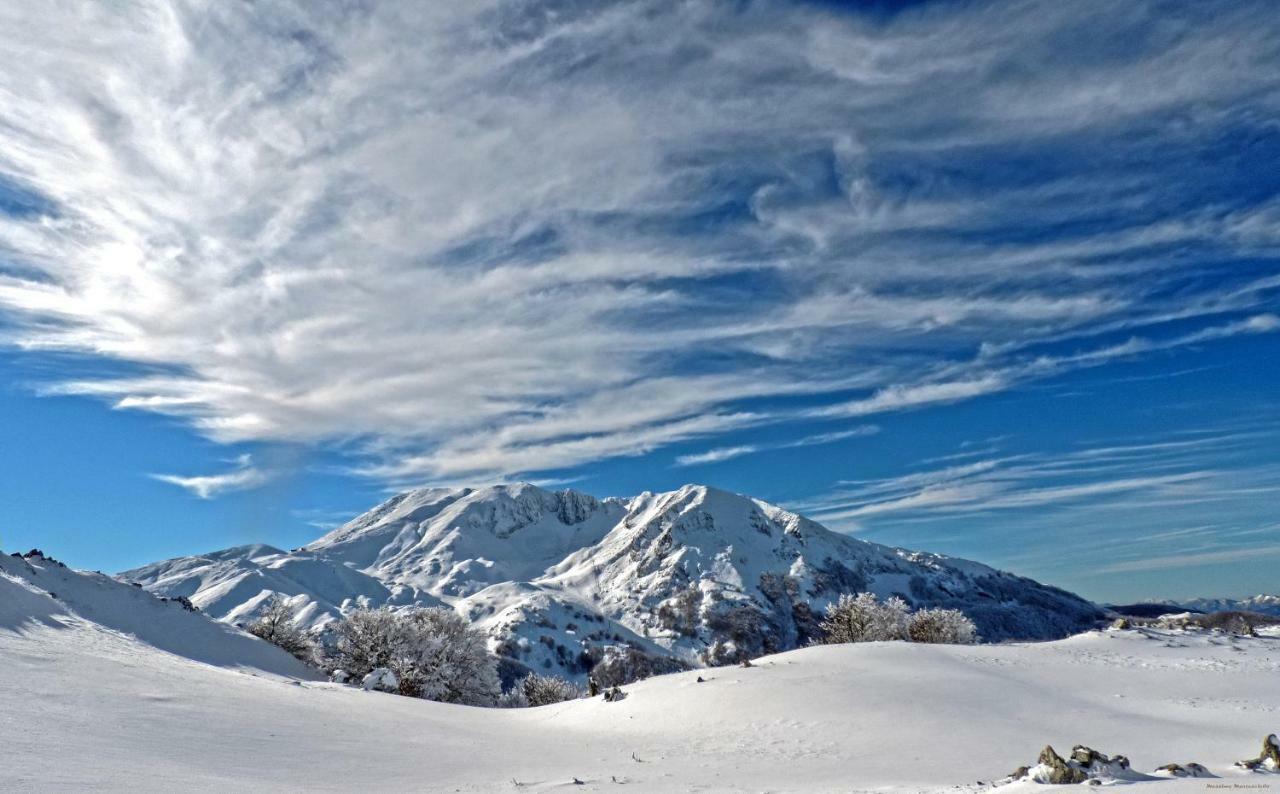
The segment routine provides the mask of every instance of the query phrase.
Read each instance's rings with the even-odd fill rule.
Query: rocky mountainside
[[[301,549],[287,552],[261,545],[155,563],[119,575],[158,594],[186,596],[207,613],[229,622],[249,621],[272,593],[289,598],[301,622],[317,630],[357,605],[448,605],[485,629],[510,674],[529,668],[581,679],[594,668],[598,677],[734,661],[805,645],[814,636],[821,614],[840,594],[867,591],[883,596],[898,595],[915,606],[952,606],[969,614],[986,640],[1057,638],[1089,627],[1104,615],[1097,606],[1070,593],[973,562],[883,546],[832,532],[812,521],[759,500],[703,486],[686,486],[674,492],[602,500],[571,490],[552,492],[525,483],[476,489],[425,489],[402,494]]]

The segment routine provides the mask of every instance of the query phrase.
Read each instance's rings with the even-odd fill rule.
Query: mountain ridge
[[[887,546],[833,532],[814,521],[764,501],[703,485],[687,485],[673,491],[603,499],[570,489],[552,491],[523,483],[480,488],[422,489],[401,493],[301,548],[286,552],[259,545],[157,562],[119,575],[159,594],[184,595],[216,618],[238,624],[252,619],[273,594],[289,600],[301,625],[320,631],[344,613],[361,606],[450,606],[486,631],[510,675],[523,670],[549,671],[580,680],[601,665],[697,666],[733,662],[806,644],[817,636],[820,615],[840,594],[868,590],[884,597],[897,595],[917,607],[941,606],[965,610],[987,640],[1058,638],[1091,626],[1104,616],[1100,607],[1070,593],[969,560]]]
[[[304,680],[318,679],[317,672],[273,645],[198,612],[178,598],[159,598],[100,573],[74,570],[35,550],[24,555],[0,553],[0,629],[22,634],[41,626],[58,630],[74,628],[85,632],[85,637],[122,638],[201,665]]]
[[[1243,611],[1276,616],[1280,616],[1280,594],[1260,593],[1252,596],[1236,598],[1222,598],[1204,597],[1186,600],[1178,602],[1183,606],[1204,612],[1231,611]]]

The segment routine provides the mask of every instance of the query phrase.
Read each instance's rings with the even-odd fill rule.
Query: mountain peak
[[[207,558],[159,563],[142,584],[159,592],[189,595],[226,619],[243,619],[273,590],[309,602],[298,619],[317,628],[359,604],[399,606],[447,604],[489,633],[497,653],[518,670],[550,670],[578,679],[611,648],[626,648],[664,664],[719,664],[801,645],[816,637],[818,616],[841,594],[863,592],[902,597],[916,607],[955,607],[968,613],[988,640],[1060,637],[1091,625],[1103,613],[1084,599],[977,563],[887,547],[830,531],[815,522],[764,501],[704,484],[688,483],[673,491],[604,500],[570,489],[553,491],[528,483],[503,483],[474,488],[428,488],[401,493],[297,552],[272,556],[236,555],[212,569]]]

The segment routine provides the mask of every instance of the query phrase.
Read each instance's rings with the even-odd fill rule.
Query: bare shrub
[[[498,702],[499,706],[512,708],[541,706],[581,698],[586,694],[583,689],[570,681],[554,676],[532,673],[519,681],[507,692],[502,695]]]
[[[907,621],[910,607],[901,599],[894,596],[881,603],[873,594],[864,592],[854,596],[844,594],[829,609],[821,625],[824,643],[829,644],[900,640],[906,639]]]
[[[316,646],[312,639],[306,632],[295,625],[293,610],[284,599],[273,595],[267,603],[266,608],[261,617],[247,628],[250,633],[279,647],[304,662],[313,662],[316,655]]]
[[[378,668],[387,668],[395,674],[401,695],[460,704],[490,706],[496,703],[501,691],[494,657],[487,652],[485,635],[451,610],[439,608],[414,609],[396,612],[384,608],[377,610],[357,610],[339,622],[335,629],[338,637],[333,664],[359,678]]]

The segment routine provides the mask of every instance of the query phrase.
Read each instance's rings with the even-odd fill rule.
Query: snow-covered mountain
[[[1198,598],[1181,603],[1188,608],[1204,612],[1231,611],[1244,611],[1276,616],[1280,616],[1280,595],[1260,594],[1254,596],[1239,599],[1221,598]]]
[[[602,500],[571,490],[551,492],[526,483],[474,489],[427,489],[403,493],[299,550],[287,552],[265,546],[252,546],[155,563],[119,575],[161,595],[185,596],[211,615],[230,622],[247,622],[273,592],[289,598],[303,624],[319,629],[356,605],[448,605],[488,631],[508,670],[548,670],[579,679],[599,663],[656,670],[730,662],[805,645],[814,636],[821,612],[842,593],[870,591],[883,596],[898,595],[916,606],[947,606],[965,610],[987,640],[1057,638],[1090,626],[1104,615],[1098,607],[1070,593],[970,561],[887,547],[829,531],[817,523],[765,502],[703,486],[686,486],[674,492]]]
[[[86,651],[113,638],[125,638],[143,647],[214,667],[293,678],[315,679],[316,672],[280,649],[225,623],[217,622],[174,599],[162,598],[105,575],[73,570],[36,552],[24,556],[0,554],[0,630],[25,633],[39,627],[72,631],[84,637]]]

